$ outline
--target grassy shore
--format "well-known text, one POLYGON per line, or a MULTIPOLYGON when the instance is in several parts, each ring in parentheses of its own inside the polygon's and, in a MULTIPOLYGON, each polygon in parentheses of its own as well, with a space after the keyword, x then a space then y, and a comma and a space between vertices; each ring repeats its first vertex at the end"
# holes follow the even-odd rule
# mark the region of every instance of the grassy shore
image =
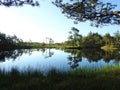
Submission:
POLYGON ((118 48, 113 45, 106 45, 100 48, 106 51, 117 50, 118 48))
POLYGON ((60 72, 55 70, 51 70, 47 75, 43 75, 41 72, 37 71, 31 72, 29 69, 27 72, 21 73, 14 69, 11 72, 7 73, 6 73, 3 71, 0 72, 0 90, 119 90, 120 88, 120 66, 116 66, 114 67, 106 67, 102 69, 91 70, 83 69, 78 69, 74 71, 64 72, 60 72))

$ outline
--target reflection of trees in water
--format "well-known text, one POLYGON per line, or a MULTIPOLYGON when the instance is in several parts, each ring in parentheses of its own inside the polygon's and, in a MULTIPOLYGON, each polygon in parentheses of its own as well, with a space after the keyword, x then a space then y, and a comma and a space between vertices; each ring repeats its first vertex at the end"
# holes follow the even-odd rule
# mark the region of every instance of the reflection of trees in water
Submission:
POLYGON ((0 61, 5 61, 5 59, 13 59, 14 60, 18 57, 19 57, 24 53, 30 55, 31 55, 33 51, 41 51, 43 54, 45 58, 52 57, 52 55, 55 53, 53 52, 49 49, 18 49, 18 50, 4 51, 0 51, 0 61))
POLYGON ((35 49, 23 49, 23 53, 28 54, 30 56, 34 50, 35 51, 37 50, 35 49))
POLYGON ((105 51, 103 54, 103 59, 107 62, 111 61, 110 60, 114 59, 114 55, 116 54, 109 52, 105 51))
POLYGON ((23 51, 21 50, 17 51, 19 50, 16 50, 12 51, 1 51, 0 54, 0 61, 5 61, 5 59, 13 59, 14 60, 18 57, 22 55, 23 51))
POLYGON ((0 51, 0 61, 5 61, 5 59, 13 59, 14 60, 18 57, 19 57, 24 53, 29 53, 27 54, 31 55, 33 51, 32 49, 18 49, 20 50, 16 50, 6 51, 0 51))
POLYGON ((64 51, 72 54, 68 56, 68 58, 69 62, 70 60, 69 65, 74 68, 78 66, 78 62, 81 61, 82 58, 80 57, 84 57, 88 59, 88 61, 93 62, 91 61, 96 61, 96 62, 102 59, 106 62, 110 62, 110 60, 115 60, 116 63, 120 61, 120 52, 119 54, 120 51, 116 50, 112 51, 107 51, 92 49, 87 49, 77 50, 67 49, 64 51))
POLYGON ((113 50, 115 51, 105 51, 103 54, 103 58, 106 62, 110 62, 109 61, 114 59, 116 63, 117 62, 120 61, 120 55, 118 50, 113 50))
POLYGON ((81 53, 77 51, 77 52, 75 51, 77 50, 71 50, 72 54, 71 52, 71 56, 70 54, 68 57, 69 62, 68 63, 72 69, 76 68, 80 65, 78 64, 82 59, 82 58, 80 54, 81 53), (77 54, 75 54, 76 52, 77 54))
POLYGON ((41 51, 44 57, 47 58, 52 57, 54 54, 53 50, 52 52, 51 49, 48 49, 44 48, 42 49, 41 50, 41 51))
POLYGON ((116 52, 115 59, 115 61, 120 61, 120 52, 119 54, 120 50, 117 54, 116 52))
MULTIPOLYGON (((118 57, 119 57, 118 52, 119 51, 104 51, 99 49, 95 50, 97 49, 83 49, 85 50, 81 50, 82 54, 82 56, 86 58, 90 61, 96 61, 96 62, 102 59, 106 62, 110 62, 109 61, 114 59, 115 61, 117 56, 118 57)), ((120 59, 119 58, 119 60, 120 60, 120 59)))
POLYGON ((45 58, 52 57, 52 55, 55 53, 53 52, 49 49, 18 49, 18 50, 4 51, 0 51, 0 61, 5 61, 5 59, 13 59, 14 60, 19 57, 24 53, 30 55, 33 53, 31 52, 38 50, 36 51, 41 51, 43 54, 45 58))
POLYGON ((100 60, 101 58, 102 60, 103 53, 102 55, 103 51, 99 49, 83 49, 82 51, 81 49, 82 57, 88 58, 87 59, 90 61, 96 61, 96 62, 100 60))

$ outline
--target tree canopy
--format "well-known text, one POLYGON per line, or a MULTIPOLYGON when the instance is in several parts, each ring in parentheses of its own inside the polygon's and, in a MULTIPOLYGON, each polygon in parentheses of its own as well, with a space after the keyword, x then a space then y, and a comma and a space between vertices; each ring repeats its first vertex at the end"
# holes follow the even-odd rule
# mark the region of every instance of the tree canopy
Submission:
MULTIPOLYGON (((114 24, 119 25, 120 23, 120 10, 116 10, 117 5, 115 5, 111 3, 105 3, 104 1, 100 0, 54 0, 52 3, 58 7, 61 8, 63 14, 64 14, 69 18, 75 20, 75 23, 83 22, 87 21, 91 21, 91 26, 95 26, 97 27, 101 25, 114 24)), ((7 6, 7 7, 14 6, 22 6, 26 4, 28 5, 35 6, 39 6, 39 1, 37 0, 0 0, 0 5, 7 6)))
POLYGON ((97 27, 101 25, 114 24, 115 24, 119 25, 120 23, 120 11, 115 9, 117 6, 118 5, 114 5, 111 3, 107 3, 103 2, 100 0, 71 0, 67 2, 64 0, 55 0, 57 1, 53 2, 53 4, 60 8, 61 8, 63 14, 65 14, 68 18, 76 20, 75 21, 75 23, 89 21, 91 21, 91 26, 95 26, 97 27))
POLYGON ((34 0, 0 0, 0 5, 7 6, 7 7, 14 6, 22 6, 26 4, 29 5, 35 6, 39 6, 39 2, 34 0))
POLYGON ((68 38, 70 42, 71 41, 74 47, 75 46, 77 45, 75 44, 79 45, 79 44, 78 40, 82 38, 83 37, 79 34, 79 30, 77 28, 73 27, 72 27, 70 32, 68 33, 70 34, 68 38))
POLYGON ((86 49, 91 49, 95 48, 96 49, 100 49, 105 46, 105 47, 110 48, 110 47, 113 48, 120 48, 120 32, 118 31, 116 31, 112 37, 110 34, 111 33, 106 33, 103 35, 99 35, 101 34, 89 32, 87 35, 88 36, 84 36, 80 35, 78 31, 79 31, 79 30, 73 27, 69 33, 70 34, 68 40, 64 42, 65 45, 71 47, 69 46, 76 47, 86 49))

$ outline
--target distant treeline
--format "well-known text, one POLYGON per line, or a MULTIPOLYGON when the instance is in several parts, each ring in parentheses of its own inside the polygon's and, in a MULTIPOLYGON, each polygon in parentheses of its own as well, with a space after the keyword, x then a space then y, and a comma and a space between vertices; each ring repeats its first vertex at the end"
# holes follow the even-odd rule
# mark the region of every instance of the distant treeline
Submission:
POLYGON ((108 33, 107 33, 103 35, 99 35, 101 34, 89 32, 87 35, 88 36, 83 36, 79 34, 79 30, 75 28, 74 29, 73 28, 71 32, 70 30, 70 34, 67 41, 64 42, 65 47, 66 46, 73 47, 88 48, 100 48, 104 46, 106 46, 111 48, 115 47, 113 48, 120 48, 120 32, 118 31, 115 32, 113 36, 112 36, 108 33))
POLYGON ((17 35, 11 35, 13 36, 7 35, 5 34, 0 32, 0 50, 9 49, 14 49, 27 48, 39 47, 43 44, 39 43, 34 43, 36 42, 32 43, 34 42, 25 42, 21 39, 16 36, 17 35))
POLYGON ((23 41, 24 40, 20 39, 15 35, 12 36, 8 35, 5 34, 0 32, 0 49, 4 49, 13 48, 17 48, 17 47, 22 45, 23 41))
POLYGON ((51 39, 50 38, 49 43, 41 42, 43 43, 28 41, 30 42, 25 42, 21 39, 20 39, 15 35, 10 36, 0 32, 0 50, 3 49, 12 49, 27 48, 74 48, 72 49, 77 48, 81 48, 85 49, 94 48, 98 48, 100 49, 101 47, 106 48, 116 48, 116 49, 120 48, 120 32, 118 31, 115 32, 113 36, 112 36, 108 33, 104 34, 106 35, 101 35, 97 33, 94 33, 90 32, 86 35, 88 36, 83 36, 79 34, 79 30, 75 28, 72 28, 72 31, 68 32, 71 34, 68 36, 68 40, 62 43, 53 43, 55 42, 51 39))

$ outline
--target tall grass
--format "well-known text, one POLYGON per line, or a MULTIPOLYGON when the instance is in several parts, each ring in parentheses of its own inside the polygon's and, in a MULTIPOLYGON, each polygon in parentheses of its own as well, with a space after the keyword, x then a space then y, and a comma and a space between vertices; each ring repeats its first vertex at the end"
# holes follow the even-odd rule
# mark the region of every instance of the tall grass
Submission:
POLYGON ((103 68, 99 69, 92 69, 94 70, 86 69, 78 69, 71 71, 65 72, 61 72, 54 69, 50 70, 47 75, 45 75, 41 72, 36 70, 31 72, 30 69, 27 71, 21 73, 16 69, 12 69, 11 72, 0 71, 0 90, 119 90, 120 88, 120 67, 119 65, 117 66, 107 66, 103 68))

